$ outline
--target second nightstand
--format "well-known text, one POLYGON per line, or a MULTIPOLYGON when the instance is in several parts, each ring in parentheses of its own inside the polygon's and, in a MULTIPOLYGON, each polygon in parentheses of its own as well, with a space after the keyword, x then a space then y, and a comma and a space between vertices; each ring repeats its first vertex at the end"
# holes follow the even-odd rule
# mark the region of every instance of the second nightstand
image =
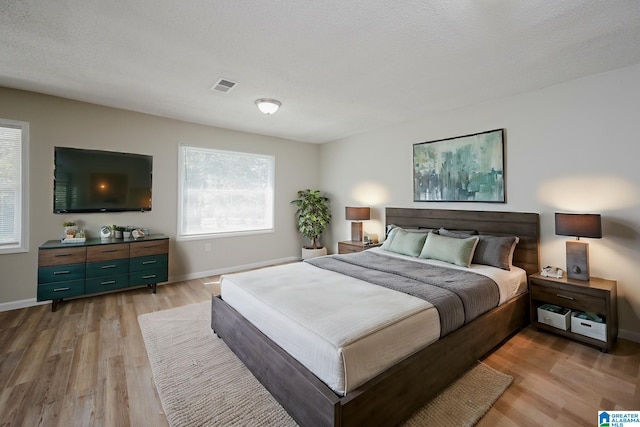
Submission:
POLYGON ((381 243, 366 244, 362 241, 356 241, 351 240, 347 241, 342 241, 338 242, 338 253, 343 254, 359 252, 375 247, 381 246, 381 243))
MULTIPOLYGON (((582 281, 565 278, 556 279, 535 274, 529 277, 530 307, 531 323, 539 329, 551 332, 598 347, 605 352, 611 350, 618 333, 617 304, 617 285, 616 281, 592 277, 587 281, 582 281), (605 333, 604 340, 596 339, 576 331, 559 329, 539 321, 537 314, 537 309, 545 304, 551 304, 570 309, 572 317, 574 311, 594 313, 603 318, 605 325, 605 333)), ((590 327, 589 322, 581 322, 577 319, 571 318, 572 322, 584 323, 585 328, 590 327)))

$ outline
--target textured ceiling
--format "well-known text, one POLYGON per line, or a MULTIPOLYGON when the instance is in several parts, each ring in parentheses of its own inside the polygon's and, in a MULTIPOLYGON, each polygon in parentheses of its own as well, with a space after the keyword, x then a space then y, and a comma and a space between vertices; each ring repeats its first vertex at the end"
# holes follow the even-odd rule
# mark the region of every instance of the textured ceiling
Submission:
POLYGON ((470 105, 640 62, 640 0, 527 0, 435 0, 371 1, 328 0, 314 1, 178 0, 0 0, 0 85, 194 122, 307 142, 325 142, 420 117, 428 113, 470 105), (260 114, 253 102, 261 96, 281 100, 282 109, 272 117, 260 114), (239 84, 226 95, 209 89, 221 76, 239 84))

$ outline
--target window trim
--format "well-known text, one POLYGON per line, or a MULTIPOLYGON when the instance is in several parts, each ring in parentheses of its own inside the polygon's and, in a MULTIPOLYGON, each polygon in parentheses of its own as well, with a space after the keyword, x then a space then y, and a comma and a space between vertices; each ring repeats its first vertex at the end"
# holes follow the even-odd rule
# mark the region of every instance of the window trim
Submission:
POLYGON ((276 160, 274 155, 237 151, 225 149, 206 147, 183 144, 179 144, 178 151, 178 189, 177 218, 176 241, 186 241, 233 237, 275 233, 275 180, 276 160), (223 232, 205 233, 188 235, 183 233, 182 227, 184 214, 183 209, 183 195, 185 190, 184 171, 184 156, 187 149, 203 150, 209 152, 216 152, 226 154, 233 154, 245 156, 253 156, 266 158, 270 160, 270 182, 273 194, 272 195, 271 211, 272 223, 270 228, 251 230, 223 232))
POLYGON ((19 203, 20 207, 20 235, 18 244, 10 246, 0 247, 0 255, 6 254, 23 253, 28 252, 29 246, 29 123, 25 122, 0 118, 0 126, 17 127, 21 128, 21 172, 19 189, 20 199, 19 203))

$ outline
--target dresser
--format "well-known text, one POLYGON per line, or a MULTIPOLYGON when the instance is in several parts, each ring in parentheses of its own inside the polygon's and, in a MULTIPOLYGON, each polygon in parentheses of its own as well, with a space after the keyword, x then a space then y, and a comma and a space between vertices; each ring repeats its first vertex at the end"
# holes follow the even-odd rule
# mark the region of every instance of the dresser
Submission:
POLYGON ((52 300, 52 311, 56 310, 61 299, 124 289, 146 285, 156 294, 157 283, 168 281, 168 268, 169 238, 161 234, 152 234, 141 239, 88 239, 82 244, 64 244, 57 240, 50 240, 41 245, 38 252, 38 280, 37 301, 52 300))

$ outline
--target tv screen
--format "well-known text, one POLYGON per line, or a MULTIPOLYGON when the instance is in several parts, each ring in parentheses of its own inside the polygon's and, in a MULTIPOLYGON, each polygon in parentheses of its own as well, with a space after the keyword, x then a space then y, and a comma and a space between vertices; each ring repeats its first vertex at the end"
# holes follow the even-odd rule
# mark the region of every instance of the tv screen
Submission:
POLYGON ((152 171, 153 157, 148 155, 59 147, 55 147, 54 160, 55 165, 54 178, 54 213, 74 213, 136 211, 151 211, 152 171))

